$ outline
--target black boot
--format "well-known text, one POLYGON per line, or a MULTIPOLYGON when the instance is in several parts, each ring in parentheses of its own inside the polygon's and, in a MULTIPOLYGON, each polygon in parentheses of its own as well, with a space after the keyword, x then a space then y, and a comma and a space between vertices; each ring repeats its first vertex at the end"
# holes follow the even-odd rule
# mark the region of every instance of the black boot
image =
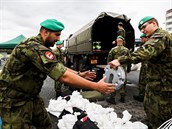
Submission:
POLYGON ((133 95, 133 98, 138 101, 141 102, 145 101, 144 100, 144 96, 140 95, 133 95))
POLYGON ((120 100, 119 101, 123 103, 125 103, 125 96, 121 96, 120 100))
POLYGON ((106 99, 107 102, 111 104, 116 104, 115 97, 111 98, 113 97, 110 97, 106 99))
POLYGON ((60 96, 62 95, 61 91, 56 91, 56 99, 60 96))

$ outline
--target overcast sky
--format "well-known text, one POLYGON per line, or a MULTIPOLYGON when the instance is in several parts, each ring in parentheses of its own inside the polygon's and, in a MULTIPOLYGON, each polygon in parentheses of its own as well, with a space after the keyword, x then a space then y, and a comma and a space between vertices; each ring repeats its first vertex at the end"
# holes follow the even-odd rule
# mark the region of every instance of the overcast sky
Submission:
POLYGON ((54 18, 64 23, 66 29, 62 33, 61 39, 67 38, 68 36, 76 31, 98 16, 101 12, 106 11, 118 13, 127 15, 131 19, 131 23, 135 29, 135 33, 136 37, 139 37, 141 33, 139 31, 137 26, 139 21, 144 17, 149 15, 154 17, 158 19, 160 26, 164 28, 165 26, 165 15, 167 10, 172 8, 172 0, 0 0, 0 42, 4 42, 16 37, 21 34, 28 38, 28 37, 37 35, 39 31, 40 26, 40 22, 41 22, 49 18, 54 18))

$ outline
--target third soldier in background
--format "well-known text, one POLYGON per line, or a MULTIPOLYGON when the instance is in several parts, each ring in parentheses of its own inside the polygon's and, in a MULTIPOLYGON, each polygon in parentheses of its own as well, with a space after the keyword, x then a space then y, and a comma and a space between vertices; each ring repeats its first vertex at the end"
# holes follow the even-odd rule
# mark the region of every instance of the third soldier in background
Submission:
MULTIPOLYGON (((117 46, 111 49, 108 55, 107 62, 109 62, 119 57, 120 56, 124 55, 129 56, 130 52, 128 48, 124 47, 124 38, 122 36, 118 36, 116 40, 117 46)), ((120 97, 121 95, 120 101, 124 103, 125 102, 126 88, 126 79, 125 82, 121 89, 120 90, 120 97)), ((111 93, 109 97, 105 100, 108 100, 106 101, 112 104, 116 104, 115 98, 116 94, 116 92, 112 92, 114 93, 111 93)), ((130 70, 130 66, 132 65, 126 64, 121 66, 124 68, 125 72, 129 72, 130 70)))
POLYGON ((119 22, 118 25, 117 37, 120 36, 122 36, 124 38, 124 42, 123 44, 125 47, 126 43, 125 39, 126 35, 126 30, 125 32, 124 26, 122 22, 119 22))
MULTIPOLYGON (((58 41, 56 43, 56 49, 53 50, 54 54, 55 53, 58 60, 59 61, 64 64, 64 58, 65 58, 63 50, 61 48, 63 47, 64 43, 64 41, 62 40, 58 41)), ((60 96, 61 96, 61 89, 64 84, 58 81, 55 81, 55 88, 54 86, 56 94, 56 98, 60 96)))
POLYGON ((119 22, 118 25, 117 37, 120 36, 122 36, 125 40, 126 33, 124 27, 123 28, 123 23, 121 22, 119 22))
MULTIPOLYGON (((139 94, 138 95, 134 95, 133 98, 138 101, 143 102, 144 98, 146 83, 146 79, 147 69, 147 65, 146 61, 145 61, 141 63, 141 65, 139 77, 139 94)), ((141 37, 142 44, 140 45, 144 45, 144 44, 148 39, 146 35, 145 34, 141 34, 140 39, 141 37)))

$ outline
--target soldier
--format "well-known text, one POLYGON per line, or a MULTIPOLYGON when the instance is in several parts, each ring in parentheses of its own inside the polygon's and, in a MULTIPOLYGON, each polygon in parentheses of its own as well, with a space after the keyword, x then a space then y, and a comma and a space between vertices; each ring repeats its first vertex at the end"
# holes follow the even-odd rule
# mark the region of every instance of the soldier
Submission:
MULTIPOLYGON (((53 49, 53 51, 56 55, 56 57, 58 60, 59 61, 64 64, 64 56, 65 58, 64 54, 66 54, 60 49, 63 47, 64 41, 62 40, 58 41, 56 43, 56 49, 53 49)), ((64 87, 64 84, 58 81, 55 81, 54 85, 55 83, 54 89, 55 87, 56 97, 57 98, 62 95, 61 91, 62 92, 61 90, 63 85, 64 87)))
MULTIPOLYGON (((125 47, 125 39, 126 33, 124 27, 123 28, 123 23, 121 22, 119 22, 117 28, 118 28, 117 33, 116 39, 118 36, 122 36, 124 39, 124 44, 123 44, 125 47)), ((115 39, 112 43, 113 44, 117 43, 116 42, 115 39)))
MULTIPOLYGON (((123 46, 124 40, 124 38, 122 36, 118 36, 116 40, 117 46, 111 49, 108 55, 107 62, 109 62, 119 57, 120 56, 124 55, 128 56, 130 53, 129 49, 123 46)), ((125 102, 126 88, 126 79, 124 83, 124 84, 120 90, 120 97, 121 95, 120 101, 124 103, 125 102)), ((110 96, 105 100, 108 102, 112 104, 116 104, 115 98, 116 94, 116 92, 111 93, 110 96)), ((130 67, 129 66, 131 65, 127 65, 126 64, 122 65, 126 73, 128 70, 128 72, 130 71, 130 67)))
POLYGON ((109 93, 114 92, 114 85, 109 83, 105 83, 104 78, 97 82, 92 82, 81 77, 67 69, 60 61, 58 61, 55 55, 49 47, 53 47, 56 41, 60 40, 61 31, 64 29, 64 25, 60 22, 55 19, 48 19, 40 23, 41 26, 39 34, 37 36, 29 38, 22 42, 14 48, 10 56, 2 70, 0 74, 0 115, 2 119, 2 128, 5 129, 31 129, 33 125, 38 129, 52 129, 50 118, 46 110, 42 99, 39 95, 44 81, 48 74, 52 79, 75 86, 80 88, 84 88, 96 90, 102 93, 109 93))
POLYGON ((58 41, 56 43, 56 47, 57 48, 53 49, 53 52, 57 55, 57 59, 60 61, 62 61, 60 62, 64 64, 65 62, 64 61, 65 53, 62 49, 63 45, 64 45, 64 41, 62 40, 58 41))
POLYGON ((144 108, 147 115, 148 120, 149 124, 153 129, 157 129, 160 125, 171 118, 172 114, 172 60, 172 37, 170 33, 160 28, 159 27, 158 22, 155 18, 151 16, 147 16, 142 19, 139 23, 138 27, 142 33, 145 33, 148 38, 148 41, 142 46, 131 54, 131 56, 122 56, 108 63, 113 67, 116 67, 122 64, 129 63, 127 62, 135 63, 135 64, 140 62, 147 61, 147 67, 148 65, 147 72, 147 83, 145 91, 144 104, 144 108))
MULTIPOLYGON (((146 72, 147 66, 147 65, 146 61, 145 61, 141 63, 141 65, 139 77, 139 94, 138 95, 134 95, 133 98, 138 101, 143 102, 144 98, 146 83, 146 78, 147 70, 146 72)), ((140 45, 144 45, 144 44, 148 39, 146 35, 145 34, 141 34, 140 39, 141 37, 142 44, 140 45)))
POLYGON ((125 40, 126 33, 124 27, 123 28, 123 23, 121 22, 119 22, 118 25, 117 37, 120 36, 122 36, 125 40))

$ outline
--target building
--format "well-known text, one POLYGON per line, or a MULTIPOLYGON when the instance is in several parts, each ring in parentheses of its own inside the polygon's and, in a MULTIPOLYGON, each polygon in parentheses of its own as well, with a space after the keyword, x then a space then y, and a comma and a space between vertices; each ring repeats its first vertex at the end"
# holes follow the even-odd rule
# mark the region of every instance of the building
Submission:
POLYGON ((166 30, 170 32, 172 35, 172 9, 170 9, 166 11, 166 30))

